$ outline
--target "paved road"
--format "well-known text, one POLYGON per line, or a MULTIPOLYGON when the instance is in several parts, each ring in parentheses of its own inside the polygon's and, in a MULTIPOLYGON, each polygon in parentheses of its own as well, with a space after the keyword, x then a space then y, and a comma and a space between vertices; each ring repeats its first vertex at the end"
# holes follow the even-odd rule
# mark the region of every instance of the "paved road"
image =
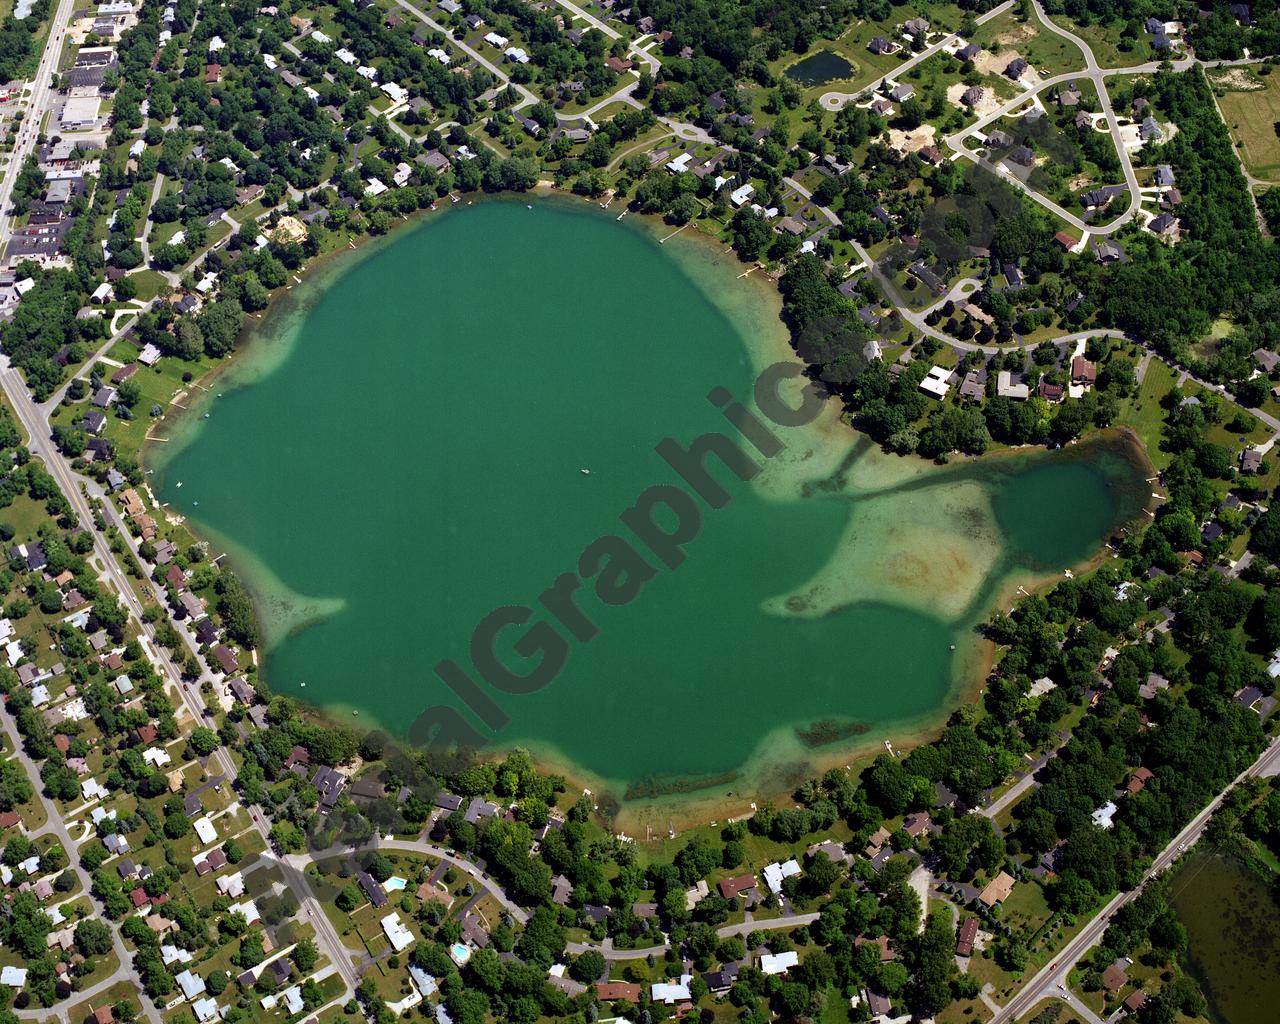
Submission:
MULTIPOLYGON (((1111 918, 1118 909, 1135 898, 1142 889, 1116 894, 1060 952, 1054 962, 1039 971, 991 1020, 991 1024, 1011 1024, 1043 998, 1054 996, 1062 997, 1070 971, 1102 937, 1111 918)), ((1169 867, 1188 849, 1198 841, 1224 797, 1224 793, 1218 795, 1178 833, 1155 859, 1143 878, 1144 883, 1169 867)), ((1250 776, 1264 777, 1280 768, 1280 739, 1272 741, 1259 758, 1235 779, 1233 785, 1250 776)))
MULTIPOLYGON (((747 921, 717 929, 716 934, 722 938, 739 936, 744 937, 755 931, 781 930, 807 926, 818 919, 819 913, 807 913, 760 921, 747 921)), ((593 950, 600 952, 608 961, 618 961, 642 959, 652 955, 662 955, 669 947, 670 943, 638 949, 614 949, 611 940, 606 940, 603 946, 572 942, 567 944, 568 951, 576 955, 593 950)))
POLYGON ((468 55, 492 74, 501 82, 515 89, 522 96, 521 101, 510 108, 514 110, 538 102, 538 97, 525 86, 512 81, 503 70, 467 44, 454 38, 448 29, 405 0, 393 0, 397 5, 449 39, 450 44, 468 55))
POLYGON ((18 139, 0 182, 0 236, 7 244, 10 229, 9 216, 13 190, 27 156, 35 150, 43 114, 48 111, 52 119, 53 94, 52 83, 65 37, 74 9, 74 0, 59 0, 50 23, 49 34, 34 78, 30 83, 31 95, 26 113, 18 129, 18 139))

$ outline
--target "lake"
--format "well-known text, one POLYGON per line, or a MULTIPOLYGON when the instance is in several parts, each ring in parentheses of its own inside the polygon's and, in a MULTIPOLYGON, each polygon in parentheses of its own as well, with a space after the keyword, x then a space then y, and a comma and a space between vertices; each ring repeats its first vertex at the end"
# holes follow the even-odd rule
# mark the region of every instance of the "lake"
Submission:
MULTIPOLYGON (((775 290, 714 245, 677 238, 660 246, 646 227, 578 204, 542 199, 532 204, 493 200, 446 212, 331 266, 290 294, 261 324, 246 351, 163 449, 149 453, 159 496, 213 538, 253 589, 269 640, 264 672, 269 685, 358 724, 421 740, 427 707, 461 705, 432 668, 450 658, 476 679, 469 640, 478 622, 500 605, 539 607, 538 599, 596 538, 621 532, 619 517, 647 487, 683 482, 653 449, 665 437, 686 445, 706 431, 733 431, 706 395, 720 385, 751 407, 751 382, 763 366, 791 357, 775 290)), ((600 633, 572 644, 564 671, 538 692, 511 694, 479 684, 509 723, 497 731, 468 710, 462 717, 495 746, 521 745, 630 804, 691 792, 736 799, 781 789, 854 743, 874 745, 931 727, 981 678, 982 647, 972 628, 1018 585, 1090 559, 1109 532, 1137 515, 1147 496, 1141 457, 1130 442, 1105 438, 1055 453, 1029 451, 943 467, 886 456, 841 424, 833 402, 814 424, 775 430, 786 446, 750 484, 717 469, 731 500, 718 510, 702 506, 702 527, 679 568, 659 570, 627 606, 605 605, 587 584, 579 603, 600 633)), ((513 648, 523 629, 501 633, 500 653, 510 666, 526 664, 513 648)))
POLYGON ((815 87, 832 81, 849 79, 853 77, 855 69, 854 65, 839 55, 827 50, 821 50, 788 67, 784 72, 785 76, 805 88, 815 87))
POLYGON ((1236 860, 1221 853, 1203 851, 1192 855, 1170 880, 1170 899, 1188 934, 1189 967, 1209 1002, 1209 1019, 1224 1024, 1271 1024, 1280 1001, 1280 906, 1274 892, 1260 876, 1236 860))

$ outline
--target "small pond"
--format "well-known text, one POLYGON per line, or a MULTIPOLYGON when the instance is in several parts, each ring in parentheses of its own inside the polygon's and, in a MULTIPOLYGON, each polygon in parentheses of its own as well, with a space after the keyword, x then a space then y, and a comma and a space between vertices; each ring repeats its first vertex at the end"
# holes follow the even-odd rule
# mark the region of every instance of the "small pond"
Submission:
POLYGON ((822 50, 800 61, 786 69, 785 76, 803 87, 812 87, 822 85, 832 81, 850 79, 855 71, 854 65, 839 55, 827 50, 822 50))

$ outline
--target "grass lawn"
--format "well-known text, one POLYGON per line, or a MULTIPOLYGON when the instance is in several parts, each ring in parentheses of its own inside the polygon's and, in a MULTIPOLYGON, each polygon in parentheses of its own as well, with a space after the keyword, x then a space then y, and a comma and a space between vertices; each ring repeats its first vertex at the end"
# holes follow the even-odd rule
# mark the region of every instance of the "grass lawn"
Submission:
POLYGON ((168 290, 168 283, 162 274, 154 270, 144 269, 130 276, 137 288, 137 297, 141 302, 146 302, 168 290))
MULTIPOLYGON (((972 41, 984 48, 1002 54, 1006 51, 1015 52, 1026 60, 1043 76, 1051 77, 1075 70, 1083 70, 1085 66, 1084 55, 1073 42, 1044 28, 1037 19, 1022 21, 1011 11, 982 25, 972 41)), ((1003 68, 1005 62, 1002 57, 997 66, 1003 68)))
POLYGON ((1176 384, 1176 372, 1164 361, 1153 358, 1148 365, 1137 395, 1123 400, 1116 421, 1118 425, 1130 427, 1140 436, 1154 465, 1162 471, 1173 460, 1170 454, 1160 451, 1161 430, 1168 411, 1161 405, 1161 400, 1176 384))
POLYGON ((1111 22, 1086 25, 1074 22, 1062 15, 1052 20, 1079 36, 1090 46, 1100 66, 1106 68, 1130 67, 1157 59, 1145 35, 1136 39, 1125 38, 1122 34, 1126 24, 1119 20, 1111 22))
POLYGON ((1216 91, 1220 91, 1218 103, 1245 166, 1254 176, 1262 180, 1280 182, 1280 140, 1274 126, 1280 119, 1280 78, 1274 75, 1260 76, 1245 69, 1232 69, 1215 75, 1212 79, 1216 91))
POLYGON ((120 981, 95 997, 71 1006, 67 1014, 67 1019, 77 1024, 91 1016, 95 1009, 104 1005, 115 1005, 126 1000, 139 1009, 139 998, 137 985, 130 981, 120 981))

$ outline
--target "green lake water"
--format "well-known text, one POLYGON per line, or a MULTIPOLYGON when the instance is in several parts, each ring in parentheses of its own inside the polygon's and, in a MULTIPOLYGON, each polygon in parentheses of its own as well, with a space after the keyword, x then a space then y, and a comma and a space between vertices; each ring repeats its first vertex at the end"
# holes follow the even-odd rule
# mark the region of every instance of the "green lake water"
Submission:
MULTIPOLYGON (((481 618, 500 604, 531 605, 597 536, 625 532, 617 518, 650 485, 682 482, 652 449, 665 436, 687 444, 704 431, 732 429, 704 396, 718 384, 748 402, 755 373, 787 352, 770 286, 736 279, 742 267, 714 247, 674 240, 660 247, 644 227, 559 201, 477 203, 414 227, 298 288, 256 333, 248 352, 164 449, 150 453, 157 494, 212 537, 254 589, 270 640, 264 670, 271 687, 403 738, 429 705, 459 703, 431 670, 446 657, 470 670, 469 637, 481 618)), ((972 628, 1016 579, 1059 572, 1092 556, 1108 533, 1137 514, 1149 489, 1131 446, 1114 440, 940 468, 884 456, 838 424, 833 408, 817 426, 778 432, 788 446, 751 485, 721 472, 733 500, 705 516, 680 568, 660 571, 630 605, 608 608, 588 591, 579 604, 600 629, 593 641, 573 644, 567 668, 542 691, 520 696, 486 689, 511 722, 494 736, 469 712, 466 719, 499 746, 522 744, 618 795, 644 796, 716 785, 721 795, 779 784, 813 761, 815 743, 857 733, 869 744, 934 723, 954 702, 978 651, 972 628)))
POLYGON ((1175 909, 1188 934, 1189 966, 1209 1002, 1209 1019, 1222 1024, 1270 1024, 1276 1020, 1280 997, 1280 902, 1275 891, 1260 876, 1232 858, 1218 853, 1203 852, 1191 857, 1171 880, 1170 892, 1175 909))
POLYGON ((784 75, 806 89, 833 81, 848 79, 852 77, 855 70, 854 65, 841 56, 827 50, 821 50, 786 68, 784 75))

